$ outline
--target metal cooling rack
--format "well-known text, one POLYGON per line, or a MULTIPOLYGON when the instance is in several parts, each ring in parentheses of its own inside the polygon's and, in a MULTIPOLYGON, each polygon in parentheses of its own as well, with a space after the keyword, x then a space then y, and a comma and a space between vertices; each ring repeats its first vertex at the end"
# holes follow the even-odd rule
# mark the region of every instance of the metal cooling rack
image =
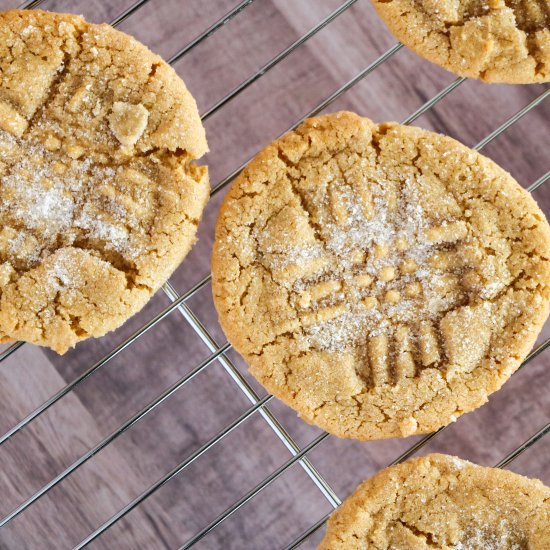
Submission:
MULTIPOLYGON (((180 295, 169 282, 162 288, 172 303, 96 363, 19 422, 0 438, 0 445, 25 428, 85 380, 92 376, 152 328, 177 310, 212 354, 54 478, 22 503, 0 521, 0 529, 21 514, 95 455, 164 402, 170 396, 215 362, 219 362, 251 404, 250 408, 194 452, 178 465, 91 533, 73 549, 84 548, 220 442, 224 437, 240 427, 254 414, 259 414, 287 448, 292 457, 181 546, 180 550, 191 548, 298 462, 334 510, 342 501, 308 458, 308 454, 315 449, 330 436, 325 432, 301 449, 267 407, 273 396, 268 395, 260 399, 254 390, 239 372, 227 354, 231 347, 229 343, 219 346, 200 320, 185 303, 210 282, 211 277, 207 276, 180 295)), ((210 117, 321 30, 354 5, 359 0, 346 0, 338 8, 208 109, 202 116, 203 121, 210 117)), ((296 128, 304 119, 319 113, 384 63, 388 62, 404 45, 397 43, 362 70, 294 124, 289 130, 296 128)), ((255 0, 243 0, 220 19, 173 55, 167 62, 173 64, 248 8, 255 0)), ((479 142, 474 148, 479 151, 521 119, 550 95, 550 87, 479 142)), ((402 122, 409 125, 464 83, 465 78, 457 78, 416 110, 402 122)), ((502 469, 550 432, 550 421, 496 465, 502 469)), ((408 459, 443 431, 444 427, 424 437, 392 462, 396 464, 408 459)), ((110 23, 116 27, 133 15, 151 0, 138 0, 110 23)), ((328 515, 319 520, 289 545, 286 550, 298 548, 305 540, 325 524, 328 515)), ((215 195, 229 184, 247 163, 245 163, 212 188, 211 194, 215 195)), ((550 346, 550 338, 531 352, 520 368, 522 368, 550 346)), ((1 363, 25 344, 19 341, 0 353, 1 363)), ((526 188, 531 193, 550 179, 550 170, 526 188)), ((20 8, 31 9, 39 6, 46 0, 31 0, 23 3, 20 8)))

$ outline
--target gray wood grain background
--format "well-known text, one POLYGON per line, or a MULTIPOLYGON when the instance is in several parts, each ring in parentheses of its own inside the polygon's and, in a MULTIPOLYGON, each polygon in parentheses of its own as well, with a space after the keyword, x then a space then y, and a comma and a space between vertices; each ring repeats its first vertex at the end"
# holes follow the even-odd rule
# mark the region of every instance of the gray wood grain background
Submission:
MULTIPOLYGON (((215 362, 0 531, 0 549, 69 549, 246 410, 251 405, 219 363, 215 362)), ((0 516, 4 516, 208 356, 210 352, 176 310, 35 421, 0 447, 0 516)), ((206 122, 211 152, 206 159, 214 185, 395 43, 366 0, 359 0, 355 5, 206 122)), ((259 415, 255 415, 90 545, 94 549, 176 549, 291 456, 259 415)), ((204 111, 341 4, 345 0, 256 0, 250 7, 179 61, 176 66, 204 111)), ((543 354, 514 376, 482 409, 462 417, 422 450, 450 452, 485 465, 494 464, 550 420, 550 353, 543 354)), ((115 333, 99 340, 84 343, 63 357, 27 344, 0 365, 0 432, 5 432, 106 354, 170 303, 161 291, 143 311, 115 333)), ((332 508, 300 467, 296 465, 195 546, 207 549, 281 549, 332 508)), ((332 105, 329 110, 351 109, 377 120, 401 120, 455 78, 404 49, 332 105)), ((444 132, 471 146, 544 91, 543 86, 500 86, 468 81, 415 123, 420 126, 444 132)), ((153 0, 120 26, 167 58, 236 5, 238 0, 153 0)), ((509 170, 525 187, 550 169, 550 103, 548 99, 488 146, 484 152, 509 170)), ((328 438, 309 457, 342 499, 363 479, 390 462, 416 440, 412 438, 362 444, 328 438)), ((181 294, 208 274, 214 223, 222 192, 209 203, 196 247, 171 279, 181 294)), ((131 4, 133 0, 45 1, 45 9, 81 13, 94 22, 110 21, 131 4)), ((550 482, 550 440, 548 436, 511 464, 512 470, 550 482)), ((274 400, 268 406, 301 447, 321 433, 274 400)), ((220 344, 224 342, 212 304, 209 285, 187 302, 220 344)), ((228 354, 261 397, 266 394, 247 374, 241 359, 232 351, 228 354)), ((550 210, 550 189, 543 187, 534 194, 547 214, 550 210)), ((302 548, 314 548, 322 532, 310 538, 302 548)), ((0 8, 16 7, 15 0, 0 0, 0 8)))

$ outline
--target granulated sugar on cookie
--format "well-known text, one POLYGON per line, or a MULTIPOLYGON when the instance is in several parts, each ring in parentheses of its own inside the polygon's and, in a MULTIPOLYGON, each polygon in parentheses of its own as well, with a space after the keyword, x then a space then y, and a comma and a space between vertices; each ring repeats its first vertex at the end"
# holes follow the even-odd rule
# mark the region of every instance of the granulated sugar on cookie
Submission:
POLYGON ((388 550, 417 550, 431 548, 446 550, 545 550, 550 548, 550 490, 539 481, 500 469, 483 467, 447 455, 433 454, 385 469, 360 485, 329 519, 326 536, 317 550, 350 550, 365 549, 388 550))
POLYGON ((378 125, 353 113, 338 113, 309 120, 261 152, 234 182, 221 208, 217 224, 213 260, 213 293, 222 326, 234 348, 244 356, 253 375, 273 394, 298 411, 305 420, 339 436, 365 440, 430 432, 483 404, 519 366, 533 344, 547 316, 550 296, 550 229, 541 211, 527 192, 493 162, 452 139, 423 130, 391 123, 378 125))
POLYGON ((550 78, 550 2, 546 0, 372 0, 373 5, 396 38, 421 56, 461 76, 477 78, 489 82, 514 83, 525 83, 548 82, 550 78))
POLYGON ((207 152, 207 144, 195 101, 172 68, 136 40, 105 25, 93 25, 76 16, 34 11, 14 11, 0 13, 0 341, 22 340, 50 347, 61 354, 78 341, 113 330, 144 306, 184 258, 195 240, 196 229, 209 194, 207 169, 191 163, 207 152))

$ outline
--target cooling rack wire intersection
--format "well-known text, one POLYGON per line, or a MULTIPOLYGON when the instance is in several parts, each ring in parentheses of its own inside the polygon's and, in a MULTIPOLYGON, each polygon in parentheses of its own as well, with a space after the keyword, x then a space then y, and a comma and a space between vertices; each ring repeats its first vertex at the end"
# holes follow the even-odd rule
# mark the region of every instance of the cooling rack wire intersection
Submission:
MULTIPOLYGON (((74 550, 84 548, 211 449, 255 414, 259 414, 290 453, 290 458, 181 546, 181 550, 191 548, 297 463, 313 482, 334 510, 342 501, 309 459, 307 455, 331 436, 324 432, 301 449, 268 408, 273 398, 270 394, 261 398, 241 374, 228 355, 231 344, 219 345, 204 325, 187 304, 188 300, 208 285, 212 277, 208 275, 180 295, 170 282, 164 285, 163 290, 172 303, 86 371, 50 398, 0 437, 0 446, 25 428, 83 382, 104 367, 138 339, 176 310, 210 351, 210 355, 124 423, 0 520, 0 529, 21 514, 89 460, 137 423, 200 373, 218 363, 248 400, 251 406, 223 429, 92 532, 76 546, 74 550)), ((347 0, 336 9, 206 110, 201 117, 204 122, 359 1, 347 0)), ((323 111, 344 94, 394 56, 404 47, 398 42, 377 58, 292 125, 288 130, 294 129, 306 119, 323 111)), ((222 17, 171 56, 167 62, 174 64, 194 48, 241 14, 257 0, 245 0, 238 3, 222 17)), ((473 148, 479 151, 502 134, 545 100, 550 94, 550 87, 504 122, 473 148)), ((457 78, 427 101, 404 120, 402 124, 411 124, 454 91, 465 82, 466 78, 457 78)), ((495 466, 505 467, 522 453, 542 439, 550 430, 550 422, 537 431, 495 466)), ((445 427, 421 439, 391 463, 396 464, 408 459, 442 432, 445 427)), ((330 514, 326 514, 287 546, 286 550, 297 548, 324 525, 330 514)), ((138 12, 149 0, 137 0, 110 23, 116 27, 138 12)), ((224 189, 246 165, 248 160, 212 188, 212 196, 224 189)), ((530 353, 520 368, 522 368, 550 346, 549 338, 530 353)), ((535 191, 550 179, 550 170, 526 187, 529 192, 535 191)), ((17 342, 0 353, 0 363, 16 352, 25 344, 17 342)), ((39 7, 46 0, 30 0, 22 4, 19 8, 30 9, 39 7)))

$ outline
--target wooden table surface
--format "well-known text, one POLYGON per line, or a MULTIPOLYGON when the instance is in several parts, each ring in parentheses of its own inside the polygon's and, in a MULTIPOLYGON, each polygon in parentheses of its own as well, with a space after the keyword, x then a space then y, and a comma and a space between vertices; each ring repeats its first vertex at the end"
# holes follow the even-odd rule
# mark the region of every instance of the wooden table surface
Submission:
MULTIPOLYGON (((250 407, 249 401, 219 362, 212 363, 134 426, 0 530, 0 549, 70 549, 250 407)), ((51 408, 0 447, 0 516, 6 515, 211 354, 177 310, 120 353, 51 408)), ((206 159, 214 186, 395 43, 366 0, 360 0, 336 20, 205 122, 211 151, 206 159)), ((256 413, 91 544, 92 549, 173 549, 181 545, 292 456, 263 419, 256 413)), ((187 53, 176 65, 203 112, 340 5, 345 0, 257 0, 225 26, 187 53)), ((421 453, 437 451, 452 453, 485 465, 495 464, 550 420, 550 353, 540 355, 514 377, 478 411, 465 415, 422 449, 421 453)), ((0 365, 0 433, 6 431, 94 364, 171 303, 160 291, 145 309, 116 332, 98 340, 85 342, 63 357, 27 344, 0 365)), ((294 466, 196 545, 198 549, 282 549, 332 508, 299 464, 294 466)), ((377 120, 402 120, 455 78, 404 49, 336 101, 327 110, 351 109, 377 120)), ((472 146, 545 90, 543 86, 500 86, 467 81, 415 123, 442 132, 472 146)), ((152 0, 120 26, 167 59, 237 4, 237 0, 152 0)), ((308 455, 341 500, 360 482, 397 457, 417 439, 413 438, 361 444, 329 437, 308 455)), ((550 169, 550 103, 548 99, 487 146, 483 152, 504 166, 526 187, 550 169)), ((223 192, 208 203, 198 243, 171 280, 181 294, 208 274, 214 221, 223 192)), ((45 1, 45 9, 82 13, 93 22, 111 21, 134 0, 45 1)), ((547 436, 510 465, 512 470, 550 482, 550 440, 547 436)), ((274 400, 268 406, 301 448, 322 433, 298 419, 293 412, 274 400)), ((225 342, 214 312, 208 284, 186 302, 220 344, 225 342)), ((227 354, 260 397, 266 394, 248 375, 241 359, 232 351, 227 354)), ((534 194, 546 213, 550 212, 550 189, 543 186, 534 194)), ((301 548, 314 548, 323 531, 311 537, 301 548)), ((17 7, 15 0, 0 0, 0 8, 17 7)))

